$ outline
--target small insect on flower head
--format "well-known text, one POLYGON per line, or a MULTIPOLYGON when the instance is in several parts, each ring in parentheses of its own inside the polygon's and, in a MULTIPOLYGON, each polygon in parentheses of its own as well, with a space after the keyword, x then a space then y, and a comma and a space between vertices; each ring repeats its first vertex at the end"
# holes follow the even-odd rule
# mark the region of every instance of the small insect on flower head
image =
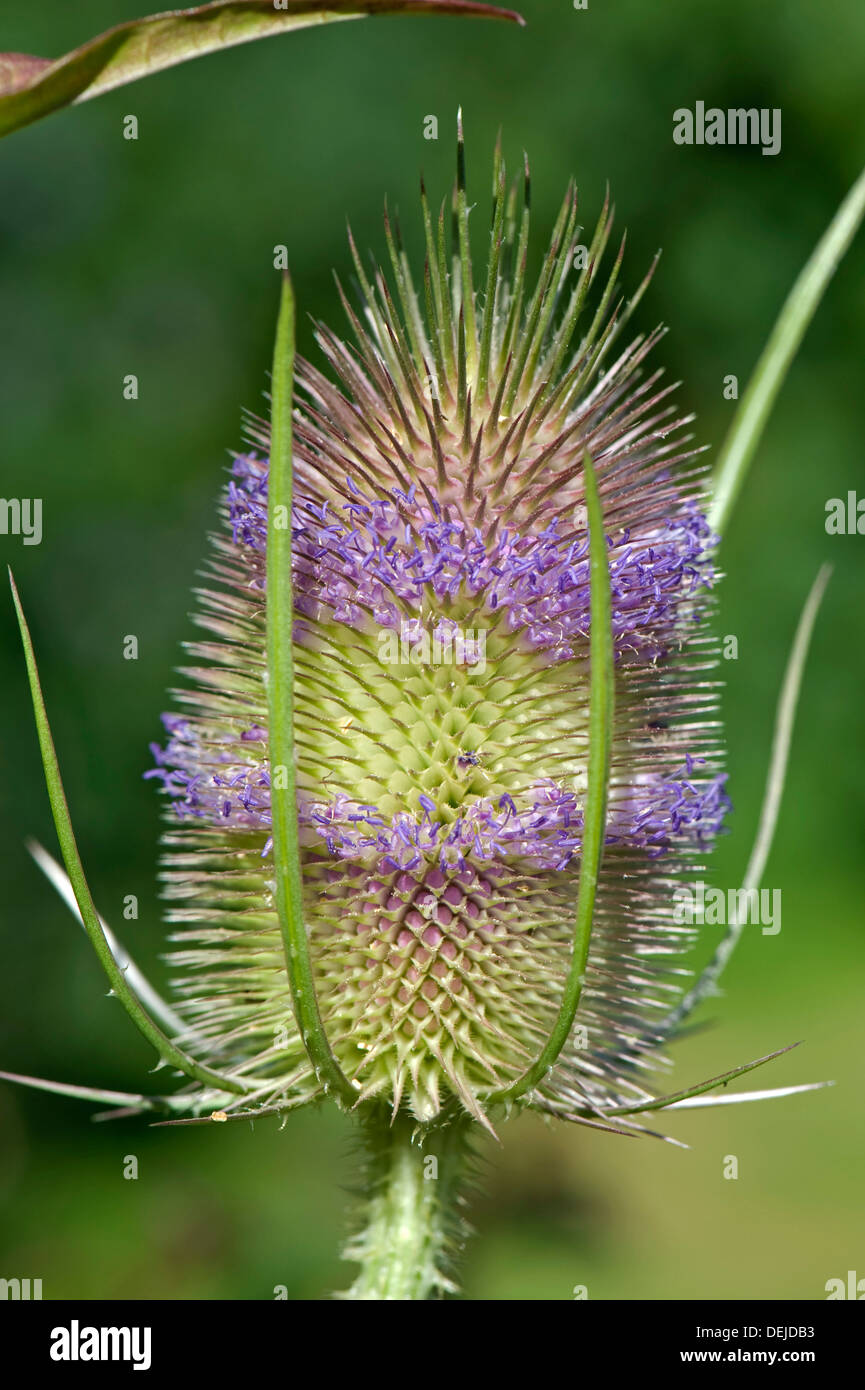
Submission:
MULTIPOLYGON (((589 754, 590 546, 585 456, 594 461, 608 553, 616 695, 604 851, 585 981, 574 1030, 551 1069, 525 1099, 562 1117, 583 1118, 651 1099, 640 1079, 658 1046, 662 1019, 679 997, 689 930, 672 919, 674 885, 710 845, 725 811, 709 613, 713 538, 700 506, 703 469, 660 370, 646 367, 661 330, 623 342, 622 333, 649 277, 628 304, 616 296, 623 246, 595 297, 614 217, 607 201, 582 257, 575 188, 569 187, 536 284, 528 283, 529 181, 509 191, 500 152, 495 155, 490 255, 482 282, 474 282, 461 139, 448 254, 446 206, 435 221, 422 193, 427 260, 414 279, 394 219, 385 217, 392 276, 366 272, 352 244, 362 313, 343 295, 352 342, 319 325, 317 338, 330 374, 304 361, 297 367, 292 528, 296 766, 305 919, 322 1021, 335 1057, 361 1101, 375 1097, 426 1122, 457 1106, 479 1119, 536 1058, 555 1021, 569 965, 581 864, 589 754)), ((253 420, 249 451, 235 458, 198 620, 208 637, 190 646, 193 660, 155 770, 172 802, 164 875, 177 935, 180 1005, 199 1058, 245 1080, 248 1093, 222 1108, 290 1108, 322 1093, 294 1020, 274 897, 270 799, 280 769, 269 766, 265 643, 269 429, 253 420)), ((213 1106, 212 1092, 190 1090, 189 1108, 213 1106)))

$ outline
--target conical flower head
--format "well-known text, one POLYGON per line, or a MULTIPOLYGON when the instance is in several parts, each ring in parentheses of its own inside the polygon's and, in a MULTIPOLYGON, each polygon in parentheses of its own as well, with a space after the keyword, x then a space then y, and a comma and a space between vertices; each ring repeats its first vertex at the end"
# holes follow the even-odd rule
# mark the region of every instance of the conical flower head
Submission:
MULTIPOLYGON (((427 252, 422 281, 413 279, 394 221, 385 219, 392 274, 368 276, 355 252, 362 314, 345 298, 351 342, 320 326, 317 337, 331 373, 299 363, 291 526, 295 616, 295 744, 305 917, 322 1021, 335 1057, 361 1100, 378 1097, 427 1121, 456 1103, 476 1117, 535 1060, 555 1020, 570 960, 582 848, 589 749, 590 574, 585 459, 590 454, 600 490, 609 560, 616 695, 605 842, 589 960, 576 1024, 553 1069, 531 1093, 531 1103, 565 1116, 597 1114, 650 1096, 637 1079, 661 1037, 660 1021, 678 997, 688 930, 673 923, 673 888, 714 837, 725 808, 713 685, 714 644, 706 629, 712 538, 700 508, 701 467, 659 372, 644 367, 659 331, 621 346, 620 334, 646 282, 627 306, 616 299, 621 248, 599 295, 593 293, 612 229, 606 204, 587 248, 580 241, 575 190, 569 188, 536 284, 528 286, 529 196, 507 188, 501 157, 495 159, 490 257, 482 286, 473 280, 461 144, 448 251, 446 208, 435 222, 423 197, 427 252)), ((320 1093, 294 1019, 274 899, 270 808, 265 645, 269 430, 253 420, 249 451, 235 458, 199 620, 209 639, 196 643, 182 714, 167 716, 168 746, 158 751, 158 771, 173 802, 165 877, 180 940, 182 1006, 201 1055, 253 1083, 252 1102, 285 1109, 320 1093)))

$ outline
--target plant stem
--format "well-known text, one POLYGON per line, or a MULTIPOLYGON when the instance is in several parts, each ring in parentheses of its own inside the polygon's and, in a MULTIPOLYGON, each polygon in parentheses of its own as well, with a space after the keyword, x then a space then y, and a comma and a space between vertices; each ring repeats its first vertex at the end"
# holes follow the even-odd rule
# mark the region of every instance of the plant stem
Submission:
POLYGON ((360 1264, 362 1270, 349 1290, 340 1297, 357 1300, 423 1300, 439 1298, 457 1289, 445 1271, 468 1233, 460 1213, 460 1189, 471 1121, 466 1117, 432 1127, 423 1125, 400 1113, 391 1124, 389 1111, 380 1110, 366 1122, 370 1150, 363 1226, 346 1247, 345 1258, 360 1264))

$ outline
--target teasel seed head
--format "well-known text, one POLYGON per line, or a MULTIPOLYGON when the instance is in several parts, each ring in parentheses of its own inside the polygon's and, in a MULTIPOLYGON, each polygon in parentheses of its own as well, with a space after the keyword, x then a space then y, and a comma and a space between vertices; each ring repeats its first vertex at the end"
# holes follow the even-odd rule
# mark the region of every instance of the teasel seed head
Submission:
MULTIPOLYGON (((509 190, 500 150, 494 160, 492 226, 483 283, 472 269, 461 135, 454 199, 434 217, 422 191, 426 252, 422 278, 413 278, 396 219, 385 214, 391 276, 366 271, 352 243, 361 312, 342 291, 351 340, 319 324, 316 337, 329 371, 298 363, 292 517, 296 769, 305 920, 322 1022, 334 1055, 361 1103, 377 1099, 426 1123, 457 1108, 488 1124, 489 1101, 507 1091, 538 1055, 555 1019, 570 959, 581 862, 589 747, 590 568, 585 459, 594 461, 608 551, 616 693, 604 852, 585 980, 573 1031, 553 1067, 523 1099, 541 1110, 577 1120, 651 1100, 646 1073, 659 1062, 660 1022, 681 995, 691 929, 673 923, 673 889, 711 846, 726 809, 712 631, 713 537, 702 511, 703 470, 688 425, 649 358, 663 331, 621 340, 649 276, 628 303, 617 295, 624 241, 608 261, 614 213, 607 198, 583 257, 575 188, 569 187, 536 283, 528 282, 530 174, 509 190)), ((285 770, 269 766, 265 638, 269 427, 252 418, 247 450, 235 458, 197 616, 201 629, 154 770, 171 802, 163 879, 176 932, 179 1005, 198 1057, 245 1080, 249 1090, 225 1108, 292 1108, 322 1094, 294 1017, 275 903, 270 821, 271 787, 285 770)), ((188 1106, 207 1108, 210 1093, 191 1086, 188 1106)))

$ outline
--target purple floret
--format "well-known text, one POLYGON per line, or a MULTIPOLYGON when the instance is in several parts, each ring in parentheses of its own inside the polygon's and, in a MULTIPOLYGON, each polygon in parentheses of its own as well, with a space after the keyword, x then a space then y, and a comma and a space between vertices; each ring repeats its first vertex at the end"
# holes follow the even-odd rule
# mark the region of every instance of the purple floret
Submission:
MULTIPOLYGON (((590 622, 589 545, 585 525, 566 541, 555 520, 533 535, 505 529, 490 536, 443 511, 413 488, 371 501, 348 479, 348 500, 339 510, 296 493, 293 514, 295 602, 298 613, 312 619, 323 614, 352 628, 370 622, 384 629, 408 628, 458 595, 470 599, 478 626, 502 616, 509 632, 521 634, 532 649, 555 661, 586 653, 590 622)), ((516 796, 469 797, 456 818, 442 818, 431 795, 418 796, 417 808, 388 816, 341 793, 328 801, 298 800, 299 825, 306 845, 322 845, 337 860, 375 861, 394 871, 437 862, 441 870, 463 870, 468 862, 521 861, 540 871, 562 870, 582 851, 583 810, 575 792, 543 776, 516 796)), ((713 584, 712 531, 693 501, 659 524, 608 536, 614 648, 618 661, 640 666, 654 663, 681 638, 683 624, 699 617, 693 597, 713 584)), ((168 746, 154 749, 157 766, 147 775, 160 778, 179 815, 264 833, 269 852, 271 819, 267 731, 255 722, 241 731, 219 732, 201 721, 165 716, 168 746)), ((702 845, 716 835, 729 804, 722 776, 694 781, 691 758, 676 773, 641 773, 610 789, 607 843, 641 849, 650 858, 662 855, 676 842, 702 845)), ((236 459, 226 499, 234 544, 246 556, 251 585, 262 587, 267 533, 267 460, 248 455, 236 459)))
MULTIPOLYGON (((536 534, 524 535, 505 529, 490 542, 479 529, 447 516, 413 491, 393 490, 393 500, 367 500, 349 479, 354 500, 342 506, 342 516, 327 505, 296 498, 293 516, 293 541, 296 553, 295 596, 298 611, 314 617, 323 604, 337 621, 356 626, 367 618, 380 628, 396 629, 414 609, 462 594, 480 602, 488 617, 504 612, 510 632, 521 632, 533 647, 561 661, 574 657, 574 643, 585 643, 589 629, 589 543, 586 528, 566 542, 555 521, 536 534)), ((661 524, 608 537, 614 647, 617 658, 656 659, 667 650, 689 600, 715 581, 711 553, 715 539, 703 514, 694 503, 687 503, 661 524)), ((229 492, 229 515, 235 543, 264 556, 267 531, 267 461, 247 456, 235 460, 229 492)))
MULTIPOLYGON (((378 860, 384 868, 413 870, 423 861, 437 861, 442 869, 465 868, 467 861, 527 860, 536 870, 562 870, 581 852, 584 811, 575 793, 542 779, 518 797, 474 798, 457 819, 448 824, 437 813, 435 802, 426 795, 419 796, 420 814, 403 812, 387 819, 375 806, 357 803, 342 793, 327 803, 298 800, 298 819, 308 843, 323 842, 329 853, 340 860, 378 860)), ((270 832, 271 822, 269 768, 264 759, 238 765, 235 741, 203 746, 192 724, 173 717, 164 721, 172 736, 165 750, 153 749, 160 765, 145 775, 160 778, 179 815, 208 821, 229 820, 238 828, 270 832)), ((650 858, 664 854, 674 841, 707 842, 717 834, 729 805, 724 774, 702 784, 693 780, 694 760, 669 777, 647 774, 626 788, 612 789, 607 824, 607 844, 644 849, 650 858)))

